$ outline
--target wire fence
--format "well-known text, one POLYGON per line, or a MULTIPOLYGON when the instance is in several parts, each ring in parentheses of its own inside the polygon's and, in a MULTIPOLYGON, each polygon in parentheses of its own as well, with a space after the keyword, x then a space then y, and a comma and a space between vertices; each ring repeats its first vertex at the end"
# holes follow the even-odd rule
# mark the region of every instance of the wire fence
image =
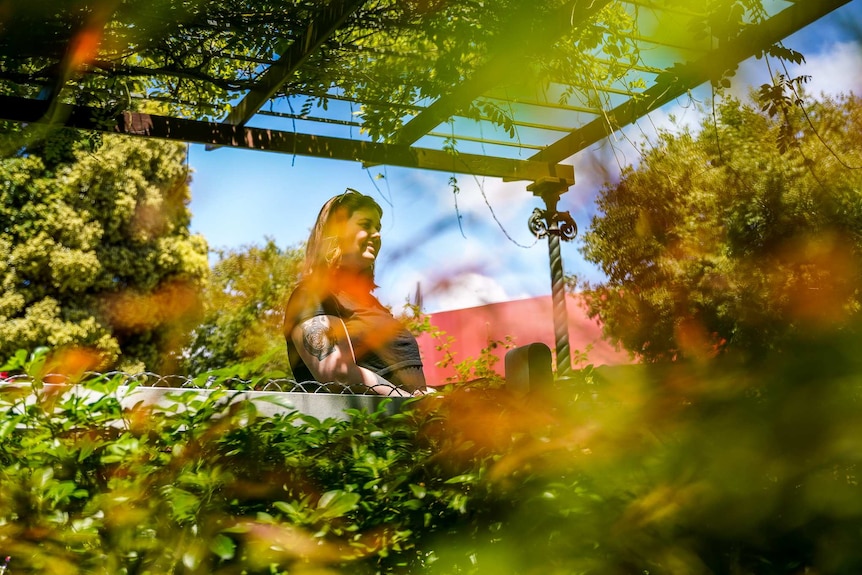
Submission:
MULTIPOLYGON (((352 386, 334 382, 324 383, 313 381, 298 382, 288 378, 258 378, 246 379, 234 377, 166 375, 144 372, 132 374, 118 371, 104 372, 87 372, 80 376, 73 377, 65 374, 46 374, 39 379, 42 383, 63 385, 76 384, 94 384, 111 382, 115 384, 138 387, 157 387, 202 390, 225 389, 247 391, 290 392, 301 393, 353 395, 398 395, 397 389, 386 386, 362 386, 352 386)), ((32 384, 35 378, 25 374, 17 374, 0 377, 0 384, 32 384)))

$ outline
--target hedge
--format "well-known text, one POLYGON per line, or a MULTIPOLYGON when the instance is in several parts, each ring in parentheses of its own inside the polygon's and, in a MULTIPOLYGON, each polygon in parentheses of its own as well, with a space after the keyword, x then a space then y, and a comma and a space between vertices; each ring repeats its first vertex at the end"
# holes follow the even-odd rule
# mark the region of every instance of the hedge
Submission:
POLYGON ((0 553, 10 557, 9 573, 93 574, 362 574, 366 573, 499 574, 862 573, 862 497, 857 477, 862 449, 859 342, 855 335, 820 336, 754 364, 736 364, 730 359, 700 363, 582 370, 573 378, 520 397, 500 388, 461 387, 405 403, 399 413, 354 411, 350 420, 318 419, 295 412, 263 418, 250 401, 220 407, 218 392, 190 407, 181 392, 173 405, 121 407, 118 382, 109 378, 83 378, 78 384, 99 390, 102 396, 62 395, 37 381, 31 388, 0 384, 0 553))

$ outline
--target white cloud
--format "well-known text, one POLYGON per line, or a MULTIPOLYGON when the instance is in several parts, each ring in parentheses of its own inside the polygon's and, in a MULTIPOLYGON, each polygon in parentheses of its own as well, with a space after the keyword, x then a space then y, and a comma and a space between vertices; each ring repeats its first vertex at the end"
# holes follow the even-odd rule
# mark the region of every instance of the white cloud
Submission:
POLYGON ((479 273, 469 272, 451 277, 446 285, 438 285, 436 289, 426 292, 424 296, 425 302, 424 308, 428 312, 435 312, 466 308, 527 297, 527 294, 520 293, 512 295, 495 279, 479 273))
MULTIPOLYGON (((800 64, 787 64, 787 71, 774 59, 770 60, 772 73, 795 77, 806 74, 811 77, 805 88, 808 94, 813 97, 818 97, 822 94, 834 95, 852 92, 858 94, 862 93, 862 47, 857 41, 835 42, 825 45, 824 49, 816 53, 803 52, 807 62, 800 64)), ((751 89, 758 90, 760 85, 770 82, 770 68, 763 59, 752 58, 743 63, 733 78, 730 93, 741 99, 746 99, 751 89)))
POLYGON ((856 94, 862 94, 862 48, 858 42, 841 42, 832 44, 823 52, 811 55, 806 54, 806 64, 791 67, 790 72, 792 76, 803 74, 811 75, 811 80, 805 87, 811 95, 818 96, 822 93, 833 95, 852 92, 856 94))

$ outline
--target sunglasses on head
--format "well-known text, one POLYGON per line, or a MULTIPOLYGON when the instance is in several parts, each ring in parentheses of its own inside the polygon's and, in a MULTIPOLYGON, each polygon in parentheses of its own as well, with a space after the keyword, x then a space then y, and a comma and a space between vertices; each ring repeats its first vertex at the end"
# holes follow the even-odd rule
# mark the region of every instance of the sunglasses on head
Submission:
POLYGON ((357 190, 348 187, 345 190, 339 197, 341 198, 350 196, 355 194, 358 195, 363 195, 362 193, 357 190))
POLYGON ((334 197, 332 201, 332 206, 335 207, 339 206, 341 203, 349 197, 355 195, 362 195, 360 191, 347 187, 343 193, 339 195, 334 197))

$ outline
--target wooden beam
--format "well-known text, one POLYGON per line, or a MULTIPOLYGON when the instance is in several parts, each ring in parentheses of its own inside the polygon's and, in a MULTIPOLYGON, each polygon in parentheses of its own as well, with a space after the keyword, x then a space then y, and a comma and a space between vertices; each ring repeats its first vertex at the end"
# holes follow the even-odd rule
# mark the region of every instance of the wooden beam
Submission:
POLYGON ((318 18, 309 22, 306 28, 297 36, 289 47, 258 79, 255 86, 231 111, 224 121, 224 124, 243 125, 250 120, 265 103, 269 100, 297 69, 309 55, 315 51, 343 24, 345 20, 363 4, 365 0, 333 0, 322 9, 318 18))
POLYGON ((505 103, 517 104, 534 107, 545 108, 555 110, 577 112, 597 116, 603 113, 600 108, 591 108, 568 104, 562 104, 546 100, 530 99, 518 96, 511 97, 504 95, 496 95, 490 93, 482 96, 482 99, 501 101, 505 103))
POLYGON ((554 163, 562 161, 685 93, 689 90, 706 82, 718 71, 729 68, 752 56, 760 54, 767 48, 845 4, 851 0, 819 0, 796 3, 759 25, 745 29, 737 38, 699 60, 672 68, 656 78, 656 82, 639 97, 631 99, 565 136, 528 159, 535 161, 554 163))
MULTIPOLYGON (((522 60, 526 52, 540 50, 550 46, 560 38, 552 31, 560 29, 561 15, 557 14, 553 21, 539 22, 531 33, 540 38, 531 38, 529 50, 518 39, 517 30, 522 29, 529 19, 523 18, 524 13, 520 12, 512 17, 512 27, 502 34, 501 45, 491 51, 492 57, 488 64, 477 70, 473 76, 458 86, 451 92, 439 98, 420 113, 405 124, 395 137, 398 144, 411 145, 437 126, 463 110, 474 100, 489 90, 503 83, 507 77, 518 73, 514 63, 522 60)), ((578 1, 562 21, 569 20, 575 27, 586 21, 607 5, 611 0, 595 0, 589 3, 578 1)))
MULTIPOLYGON (((261 110, 258 115, 294 120, 342 126, 352 128, 363 128, 362 122, 329 118, 321 116, 261 110)), ((490 143, 515 147, 522 147, 518 141, 499 141, 477 137, 468 136, 461 134, 429 132, 426 136, 432 136, 444 138, 451 138, 462 141, 472 141, 484 143, 490 143)), ((569 132, 571 128, 541 123, 512 120, 512 126, 546 131, 569 132)), ((492 122, 492 118, 481 116, 476 119, 469 118, 472 121, 492 122)), ((535 147, 543 150, 544 145, 535 147)), ((523 147, 528 148, 533 146, 525 145, 523 147)))
MULTIPOLYGON (((439 150, 313 135, 168 117, 143 113, 125 112, 107 118, 104 111, 88 107, 59 104, 50 127, 66 127, 205 144, 360 162, 373 165, 380 164, 517 180, 536 181, 553 177, 574 184, 573 166, 461 153, 451 153, 439 150)), ((26 123, 44 123, 47 109, 47 102, 9 96, 0 96, 0 119, 26 123)))

